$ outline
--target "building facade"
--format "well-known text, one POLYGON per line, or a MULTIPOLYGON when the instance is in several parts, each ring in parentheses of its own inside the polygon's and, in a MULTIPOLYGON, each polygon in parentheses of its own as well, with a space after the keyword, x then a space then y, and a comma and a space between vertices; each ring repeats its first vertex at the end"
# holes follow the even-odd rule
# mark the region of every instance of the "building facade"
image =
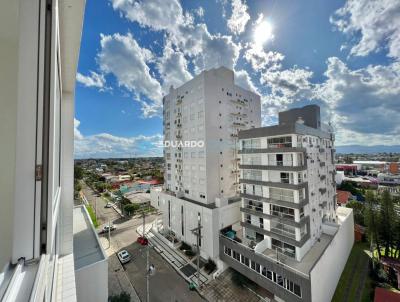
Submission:
POLYGON ((279 125, 245 130, 239 132, 240 178, 242 203, 240 227, 230 226, 221 232, 220 247, 221 259, 271 292, 274 299, 278 301, 330 301, 354 241, 352 211, 345 208, 336 209, 334 153, 334 136, 329 126, 321 125, 319 107, 312 105, 279 113, 279 125), (337 262, 328 255, 343 259, 337 262))
POLYGON ((237 147, 239 130, 259 127, 261 118, 260 107, 260 96, 235 85, 233 70, 221 67, 205 71, 180 87, 175 89, 171 87, 169 94, 163 98, 164 132, 165 183, 162 191, 152 190, 152 204, 163 211, 163 223, 165 227, 173 231, 177 237, 191 244, 196 244, 196 239, 191 230, 197 226, 197 216, 201 217, 203 227, 201 252, 203 256, 214 258, 218 256, 218 230, 239 219, 239 176, 237 147))
POLYGON ((73 182, 74 94, 85 1, 53 0, 20 0, 3 2, 0 6, 0 68, 2 75, 0 79, 0 97, 2 108, 0 112, 0 162, 3 172, 0 177, 0 197, 2 205, 0 216, 2 227, 0 242, 0 301, 106 301, 108 295, 107 284, 107 260, 86 211, 82 211, 74 218, 73 182), (87 238, 84 242, 97 250, 95 259, 88 260, 84 244, 76 244, 76 239, 81 239, 85 233, 87 238), (84 286, 82 277, 88 268, 97 271, 90 279, 90 286, 84 286))

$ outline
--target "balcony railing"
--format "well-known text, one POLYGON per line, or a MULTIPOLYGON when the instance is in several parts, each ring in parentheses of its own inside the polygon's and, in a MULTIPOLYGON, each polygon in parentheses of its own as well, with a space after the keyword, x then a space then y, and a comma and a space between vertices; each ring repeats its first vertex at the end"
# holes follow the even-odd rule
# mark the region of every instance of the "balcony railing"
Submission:
POLYGON ((263 206, 261 205, 262 206, 258 205, 258 206, 256 205, 252 205, 247 203, 247 205, 245 202, 244 207, 248 209, 257 211, 259 212, 263 212, 263 206))
POLYGON ((271 226, 270 230, 275 233, 292 239, 296 239, 295 229, 294 231, 293 228, 291 228, 281 223, 277 223, 275 226, 271 226))
MULTIPOLYGON (((292 272, 304 278, 309 279, 309 275, 290 266, 280 261, 277 258, 266 255, 265 253, 255 252, 259 257, 261 257, 273 265, 275 265, 279 262, 279 265, 292 272)), ((227 236, 223 233, 220 233, 220 242, 222 242, 225 240, 232 243, 236 245, 240 248, 246 249, 246 250, 254 252, 254 247, 251 247, 246 245, 241 242, 241 240, 237 240, 237 238, 234 239, 227 236)))
POLYGON ((291 143, 287 142, 289 143, 270 143, 268 144, 268 148, 290 148, 292 147, 292 143, 290 142, 291 143))
POLYGON ((284 213, 277 211, 271 211, 270 215, 274 216, 278 218, 281 218, 289 220, 295 221, 295 219, 294 215, 292 215, 284 213))

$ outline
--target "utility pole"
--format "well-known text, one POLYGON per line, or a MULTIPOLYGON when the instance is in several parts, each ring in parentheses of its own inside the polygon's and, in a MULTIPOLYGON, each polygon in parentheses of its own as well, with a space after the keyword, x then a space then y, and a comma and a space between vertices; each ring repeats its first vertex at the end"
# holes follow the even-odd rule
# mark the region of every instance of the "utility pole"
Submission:
POLYGON ((94 212, 95 210, 95 217, 97 221, 97 198, 95 195, 95 207, 94 212))
MULTIPOLYGON (((146 302, 150 302, 150 296, 149 281, 150 274, 149 255, 149 247, 147 242, 145 249, 146 249, 146 302)), ((145 212, 144 210, 142 211, 143 225, 142 238, 144 243, 145 237, 145 212)))
POLYGON ((110 219, 108 222, 108 235, 109 249, 111 245, 111 238, 110 233, 111 235, 111 230, 110 219))
POLYGON ((145 301, 150 302, 150 297, 149 280, 150 274, 149 257, 149 250, 148 245, 147 243, 146 250, 146 282, 147 300, 145 301))
POLYGON ((198 214, 198 225, 195 229, 191 230, 193 234, 197 236, 197 275, 198 286, 200 287, 200 249, 201 231, 201 227, 202 229, 201 222, 201 217, 199 212, 198 214))

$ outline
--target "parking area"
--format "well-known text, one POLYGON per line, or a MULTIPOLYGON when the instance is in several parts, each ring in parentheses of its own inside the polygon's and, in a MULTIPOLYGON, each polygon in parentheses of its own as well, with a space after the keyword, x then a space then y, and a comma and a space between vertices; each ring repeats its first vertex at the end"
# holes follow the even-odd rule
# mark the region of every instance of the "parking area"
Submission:
MULTIPOLYGON (((188 287, 188 283, 156 252, 151 247, 149 250, 149 263, 154 265, 156 270, 154 275, 150 277, 150 301, 155 302, 205 302, 196 291, 190 291, 188 287)), ((145 277, 146 267, 146 253, 144 247, 136 243, 134 243, 124 248, 131 254, 133 259, 128 263, 123 266, 131 282, 142 301, 146 301, 146 281, 145 277)))

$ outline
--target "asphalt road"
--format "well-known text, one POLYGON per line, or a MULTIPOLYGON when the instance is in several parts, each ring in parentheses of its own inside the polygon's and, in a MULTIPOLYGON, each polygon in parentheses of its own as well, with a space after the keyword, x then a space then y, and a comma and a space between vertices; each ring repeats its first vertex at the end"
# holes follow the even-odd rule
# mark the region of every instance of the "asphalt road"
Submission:
MULTIPOLYGON (((130 263, 123 265, 125 273, 138 294, 142 301, 146 301, 146 282, 145 278, 146 260, 144 251, 142 251, 143 247, 136 242, 138 236, 136 229, 143 223, 142 218, 135 218, 129 219, 121 218, 119 214, 112 208, 104 208, 107 202, 104 198, 97 196, 88 186, 84 185, 82 190, 90 204, 97 209, 97 218, 100 224, 99 229, 110 220, 117 229, 111 233, 111 245, 112 249, 108 249, 107 241, 101 240, 106 243, 104 247, 107 253, 110 251, 118 251, 125 249, 133 255, 133 259, 130 263)), ((156 272, 150 279, 150 300, 153 302, 204 302, 197 292, 188 290, 188 284, 159 254, 150 248, 149 255, 150 262, 156 267, 156 272)), ((109 262, 109 292, 114 294, 120 292, 122 288, 119 279, 115 276, 121 272, 115 271, 111 260, 109 262)), ((146 217, 146 223, 152 222, 160 216, 153 214, 146 217)), ((102 237, 107 237, 107 233, 99 236, 102 237)), ((109 258, 116 256, 109 254, 109 258)))
POLYGON ((95 193, 88 187, 84 184, 82 188, 82 190, 88 201, 95 211, 97 216, 97 219, 100 225, 106 224, 110 219, 110 221, 114 221, 120 218, 119 214, 113 209, 111 208, 105 208, 105 204, 106 205, 108 201, 100 196, 96 196, 96 193, 95 193))
MULTIPOLYGON (((205 300, 200 297, 196 291, 189 291, 188 284, 156 251, 149 247, 149 263, 155 265, 155 274, 150 277, 150 301, 155 302, 205 302, 205 300)), ((146 280, 145 276, 146 270, 146 253, 145 248, 137 243, 134 243, 124 248, 133 256, 131 262, 123 265, 126 272, 141 300, 146 302, 146 280)))

